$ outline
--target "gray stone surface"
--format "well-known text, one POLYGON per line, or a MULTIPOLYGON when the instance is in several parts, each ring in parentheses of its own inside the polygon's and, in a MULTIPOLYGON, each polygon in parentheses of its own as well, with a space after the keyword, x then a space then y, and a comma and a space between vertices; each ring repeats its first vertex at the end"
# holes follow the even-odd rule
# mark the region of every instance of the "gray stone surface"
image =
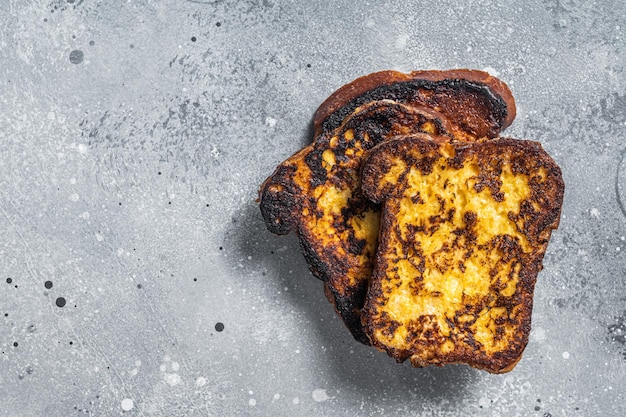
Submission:
POLYGON ((0 416, 212 416, 235 415, 302 416, 626 416, 626 75, 626 7, 623 1, 471 1, 409 2, 177 0, 3 0, 0 11, 0 416), (567 189, 560 230, 554 234, 536 288, 532 335, 522 361, 511 374, 496 376, 462 366, 414 370, 352 340, 324 298, 321 283, 309 274, 294 237, 275 237, 264 229, 255 200, 258 186, 278 163, 308 142, 311 115, 324 98, 341 85, 361 75, 384 69, 460 68, 487 69, 509 83, 518 103, 518 118, 506 134, 540 141, 562 167, 567 189))

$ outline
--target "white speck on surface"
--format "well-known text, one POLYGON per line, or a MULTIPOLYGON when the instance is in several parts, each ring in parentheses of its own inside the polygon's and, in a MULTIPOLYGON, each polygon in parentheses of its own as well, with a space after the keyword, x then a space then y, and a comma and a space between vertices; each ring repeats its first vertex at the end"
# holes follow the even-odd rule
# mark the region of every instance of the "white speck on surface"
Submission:
POLYGON ((79 144, 77 147, 79 153, 82 154, 86 154, 87 152, 87 146, 84 144, 79 144))
POLYGON ((498 77, 499 75, 499 73, 495 68, 491 67, 485 67, 484 66, 483 71, 486 72, 491 75, 495 77, 498 77))
POLYGON ((403 33, 405 34, 401 34, 396 38, 395 45, 396 48, 401 50, 406 49, 408 41, 410 38, 409 34, 403 33))
POLYGON ((72 177, 73 178, 70 178, 69 182, 71 185, 75 185, 77 182, 76 178, 72 177))
POLYGON ((569 359, 570 357, 570 356, 569 352, 565 351, 562 353, 562 357, 565 359, 569 359))
POLYGON ((249 402, 248 402, 250 406, 255 406, 256 404, 256 400, 253 398, 249 399, 249 402))
POLYGON ((534 341, 540 342, 545 340, 546 338, 546 334, 544 329, 540 327, 537 327, 532 329, 531 334, 531 339, 534 341))
POLYGON ((251 390, 248 391, 249 395, 253 395, 253 391, 251 390))
POLYGON ((270 127, 275 127, 277 122, 278 121, 274 118, 268 116, 265 120, 265 124, 270 127))
POLYGON ((199 387, 205 386, 207 382, 206 378, 202 377, 198 377, 196 381, 196 385, 199 387))
POLYGON ((133 400, 129 398, 124 398, 121 403, 121 407, 123 411, 129 411, 133 409, 134 407, 134 402, 133 400))
POLYGON ((95 233, 95 237, 98 242, 102 242, 104 239, 104 237, 99 233, 95 233))
POLYGON ((80 214, 82 215, 78 216, 83 219, 89 219, 90 215, 90 213, 86 211, 80 214))
POLYGON ((275 400, 279 400, 280 398, 280 394, 276 393, 275 395, 274 393, 273 399, 275 400))
POLYGON ((325 389, 314 389, 312 393, 312 398, 317 402, 323 402, 328 400, 329 398, 327 394, 325 389))
POLYGON ((142 362, 140 360, 136 360, 138 361, 135 361, 135 366, 137 367, 141 366, 142 362))
POLYGON ((172 370, 176 372, 177 371, 179 371, 180 367, 179 363, 177 362, 172 362, 171 366, 172 370))
POLYGON ((599 210, 596 208, 591 208, 590 213, 591 216, 596 218, 599 219, 600 215, 599 210))
POLYGON ((75 202, 79 201, 79 197, 80 198, 78 194, 75 193, 73 194, 68 198, 72 201, 75 202))
POLYGON ((173 373, 175 374, 170 374, 166 373, 164 376, 164 379, 167 384, 171 386, 175 386, 181 383, 182 380, 179 374, 173 373))
POLYGON ((138 369, 134 368, 136 369, 132 369, 130 372, 131 376, 136 376, 138 373, 138 369))
POLYGON ((168 362, 171 361, 171 357, 169 355, 165 355, 163 359, 164 362, 168 362))
POLYGON ((50 120, 55 120, 56 116, 54 112, 51 111, 47 113, 47 119, 50 120))
POLYGON ((491 403, 489 399, 486 397, 484 396, 480 398, 478 402, 479 406, 480 406, 483 408, 487 408, 491 403))
POLYGON ((292 402, 295 405, 299 404, 299 402, 300 402, 298 397, 295 397, 292 402))
POLYGON ((166 371, 166 367, 163 363, 159 368, 161 372, 165 372, 166 371))

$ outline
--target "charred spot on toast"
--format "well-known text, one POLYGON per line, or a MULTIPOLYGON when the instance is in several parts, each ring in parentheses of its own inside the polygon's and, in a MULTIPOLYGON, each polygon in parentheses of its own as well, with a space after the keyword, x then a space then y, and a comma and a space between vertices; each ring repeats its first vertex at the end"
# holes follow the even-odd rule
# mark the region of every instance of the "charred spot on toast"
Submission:
POLYGON ((462 362, 495 373, 507 371, 518 361, 528 340, 534 286, 551 232, 558 226, 564 186, 558 167, 536 142, 502 139, 473 143, 438 143, 423 135, 390 140, 374 149, 363 164, 362 190, 367 197, 383 203, 380 239, 376 257, 376 264, 362 316, 364 327, 374 346, 386 351, 398 361, 409 359, 414 366, 439 365, 462 362))
POLYGON ((362 300, 364 300, 367 289, 366 283, 357 286, 349 287, 353 294, 338 293, 325 282, 324 288, 327 299, 333 305, 336 312, 350 331, 355 340, 364 344, 369 345, 369 340, 361 324, 361 316, 362 300))
POLYGON ((294 226, 291 217, 298 200, 299 188, 291 181, 291 177, 297 168, 296 166, 280 165, 271 177, 272 181, 263 185, 263 191, 260 196, 260 203, 261 211, 266 227, 273 233, 279 235, 284 235, 290 232, 294 226))

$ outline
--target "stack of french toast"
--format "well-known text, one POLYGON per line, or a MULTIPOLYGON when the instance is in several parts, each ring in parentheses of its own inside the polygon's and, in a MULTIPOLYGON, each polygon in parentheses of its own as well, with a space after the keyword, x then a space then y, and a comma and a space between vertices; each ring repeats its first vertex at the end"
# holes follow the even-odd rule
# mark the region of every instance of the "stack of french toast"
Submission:
POLYGON ((399 362, 409 359, 414 367, 462 363, 494 373, 509 372, 518 362, 529 338, 534 288, 551 233, 558 227, 564 190, 560 168, 537 142, 500 137, 500 132, 511 124, 517 114, 513 96, 505 83, 483 71, 453 70, 449 71, 379 72, 362 77, 336 90, 318 109, 313 118, 314 136, 312 143, 285 160, 260 187, 260 207, 267 229, 276 234, 298 233, 301 249, 313 274, 324 282, 325 294, 355 339, 384 351, 399 362))

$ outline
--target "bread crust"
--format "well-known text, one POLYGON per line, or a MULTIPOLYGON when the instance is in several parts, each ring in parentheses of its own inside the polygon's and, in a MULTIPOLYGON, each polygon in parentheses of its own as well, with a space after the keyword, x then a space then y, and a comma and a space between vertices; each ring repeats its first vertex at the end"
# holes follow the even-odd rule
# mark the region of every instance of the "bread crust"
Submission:
POLYGON ((551 233, 558 227, 564 191, 564 185, 559 167, 537 142, 503 138, 472 143, 449 143, 444 139, 419 134, 390 140, 371 150, 362 165, 362 191, 367 198, 382 204, 382 218, 375 265, 362 313, 362 324, 373 345, 400 362, 409 359, 415 367, 462 363, 494 373, 509 372, 519 360, 527 343, 530 330, 534 286, 551 233))

